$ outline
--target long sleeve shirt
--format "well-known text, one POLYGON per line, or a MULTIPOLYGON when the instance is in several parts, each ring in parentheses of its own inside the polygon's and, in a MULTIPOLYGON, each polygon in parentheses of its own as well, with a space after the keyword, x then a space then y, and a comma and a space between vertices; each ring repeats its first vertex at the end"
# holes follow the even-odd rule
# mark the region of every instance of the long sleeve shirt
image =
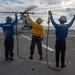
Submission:
POLYGON ((56 23, 53 19, 53 16, 51 14, 51 21, 56 30, 55 32, 56 38, 57 39, 62 39, 62 40, 66 39, 68 34, 68 30, 72 25, 74 21, 75 17, 73 17, 73 18, 69 24, 63 25, 65 24, 61 25, 57 24, 56 23))
POLYGON ((14 26, 17 24, 18 20, 17 15, 15 15, 15 20, 12 22, 0 23, 0 27, 2 27, 5 37, 10 37, 14 35, 14 26))
POLYGON ((33 28, 32 29, 32 35, 35 36, 41 36, 42 40, 43 39, 45 34, 44 27, 40 24, 38 24, 31 19, 28 13, 27 16, 33 28))

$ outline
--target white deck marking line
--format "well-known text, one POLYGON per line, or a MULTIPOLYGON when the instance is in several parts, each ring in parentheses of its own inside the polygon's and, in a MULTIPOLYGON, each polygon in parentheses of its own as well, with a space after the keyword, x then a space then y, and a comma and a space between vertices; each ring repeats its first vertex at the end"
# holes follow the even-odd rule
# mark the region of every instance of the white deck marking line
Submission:
MULTIPOLYGON (((34 62, 46 64, 47 62, 46 61, 38 60, 33 59, 33 60, 25 58, 25 60, 29 61, 33 61, 34 62)), ((53 63, 51 62, 48 63, 53 65, 53 63)), ((18 60, 18 57, 14 57, 17 58, 18 60)))
MULTIPOLYGON (((40 63, 46 64, 47 62, 39 60, 35 60, 25 59, 27 60, 40 63)), ((49 62, 49 64, 53 64, 54 63, 49 62)))
MULTIPOLYGON (((22 34, 19 34, 29 40, 30 40, 32 39, 22 34)), ((47 47, 48 50, 51 51, 55 51, 55 50, 49 47, 47 47)), ((46 48, 46 46, 47 45, 42 44, 42 47, 46 48)))

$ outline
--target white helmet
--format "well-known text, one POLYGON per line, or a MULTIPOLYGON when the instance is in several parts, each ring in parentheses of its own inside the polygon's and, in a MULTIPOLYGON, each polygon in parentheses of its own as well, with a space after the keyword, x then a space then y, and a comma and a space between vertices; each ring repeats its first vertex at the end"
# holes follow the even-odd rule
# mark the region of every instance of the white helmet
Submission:
POLYGON ((66 16, 61 16, 59 19, 60 22, 65 23, 67 22, 67 20, 66 16))
POLYGON ((39 18, 35 21, 39 24, 40 24, 44 21, 40 18, 39 18))

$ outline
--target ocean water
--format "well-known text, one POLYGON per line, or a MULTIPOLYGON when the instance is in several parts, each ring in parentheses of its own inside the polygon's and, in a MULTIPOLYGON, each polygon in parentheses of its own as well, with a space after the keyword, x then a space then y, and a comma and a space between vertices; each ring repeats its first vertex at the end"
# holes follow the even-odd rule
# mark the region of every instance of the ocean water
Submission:
MULTIPOLYGON (((68 29, 71 30, 75 30, 75 26, 72 26, 68 29)), ((55 28, 53 26, 49 26, 49 29, 54 30, 55 28)), ((48 29, 48 26, 44 26, 45 29, 48 29)))
MULTIPOLYGON (((49 26, 50 31, 51 30, 55 30, 56 29, 52 26, 49 26)), ((68 29, 71 30, 75 30, 75 26, 72 26, 68 29)), ((44 26, 44 29, 47 30, 48 28, 48 26, 44 26)), ((4 32, 3 31, 1 27, 0 28, 0 33, 4 32)), ((21 27, 20 28, 21 30, 21 27)))

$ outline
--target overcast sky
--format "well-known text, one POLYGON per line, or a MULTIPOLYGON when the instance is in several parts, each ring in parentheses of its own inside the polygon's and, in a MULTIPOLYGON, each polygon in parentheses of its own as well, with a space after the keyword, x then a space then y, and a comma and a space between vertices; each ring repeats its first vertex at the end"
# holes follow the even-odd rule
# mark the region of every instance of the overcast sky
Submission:
MULTIPOLYGON (((48 16, 47 12, 50 10, 51 10, 56 21, 57 23, 57 19, 58 20, 60 16, 65 15, 68 19, 69 17, 68 21, 69 20, 74 16, 75 12, 75 0, 0 0, 0 11, 23 11, 29 6, 34 5, 38 7, 28 12, 42 13, 47 13, 45 14, 35 14, 30 16, 34 19, 32 20, 36 20, 39 16, 40 17, 44 19, 44 21, 43 25, 46 25, 46 22, 48 18, 48 16)), ((5 17, 9 15, 13 17, 12 14, 2 14, 1 12, 0 17, 0 22, 4 22, 5 18, 5 17)))

